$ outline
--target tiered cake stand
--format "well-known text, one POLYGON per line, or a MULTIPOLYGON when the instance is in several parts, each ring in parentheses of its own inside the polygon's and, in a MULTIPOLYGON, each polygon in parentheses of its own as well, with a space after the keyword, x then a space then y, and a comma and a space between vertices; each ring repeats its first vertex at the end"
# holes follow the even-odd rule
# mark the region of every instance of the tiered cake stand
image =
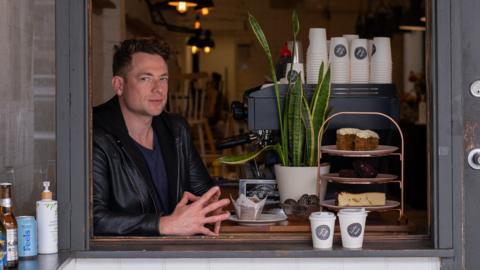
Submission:
MULTIPOLYGON (((376 150, 368 151, 359 151, 337 150, 335 145, 322 145, 318 151, 318 157, 319 169, 322 153, 349 158, 356 157, 364 157, 362 158, 374 157, 397 156, 400 161, 400 176, 395 175, 380 173, 374 178, 349 178, 341 177, 336 173, 331 173, 320 176, 320 169, 317 176, 319 187, 321 186, 321 181, 336 182, 336 183, 357 185, 380 184, 388 184, 392 183, 399 184, 400 188, 400 201, 387 200, 385 205, 379 206, 358 206, 370 211, 399 211, 399 221, 407 221, 404 209, 404 138, 400 127, 396 121, 386 114, 375 112, 340 112, 332 115, 326 119, 320 129, 318 140, 318 145, 321 145, 321 135, 327 123, 334 118, 343 115, 371 115, 383 117, 393 123, 400 135, 401 141, 400 147, 387 145, 379 145, 376 150)), ((322 207, 333 210, 339 210, 343 208, 352 208, 352 206, 338 206, 334 200, 325 200, 319 203, 322 207)))

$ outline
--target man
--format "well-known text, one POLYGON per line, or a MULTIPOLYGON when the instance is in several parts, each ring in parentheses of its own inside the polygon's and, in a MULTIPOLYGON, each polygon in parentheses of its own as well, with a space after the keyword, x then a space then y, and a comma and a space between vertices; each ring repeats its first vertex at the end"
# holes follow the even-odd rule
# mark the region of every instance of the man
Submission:
POLYGON ((116 95, 106 103, 94 108, 93 113, 94 138, 93 149, 93 196, 94 230, 95 235, 218 235, 221 222, 229 217, 229 213, 220 210, 230 202, 226 199, 218 200, 221 191, 212 182, 192 142, 188 125, 183 118, 163 111, 167 102, 168 84, 168 71, 167 62, 169 55, 169 49, 165 42, 154 39, 125 40, 116 49, 113 59, 113 70, 112 87, 116 95), (213 231, 204 225, 215 224, 213 231))

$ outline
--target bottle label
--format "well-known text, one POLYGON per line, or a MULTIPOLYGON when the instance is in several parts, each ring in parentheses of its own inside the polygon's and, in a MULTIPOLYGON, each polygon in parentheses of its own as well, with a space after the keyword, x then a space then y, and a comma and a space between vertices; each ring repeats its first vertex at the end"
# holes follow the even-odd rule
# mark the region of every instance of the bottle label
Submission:
POLYGON ((12 202, 10 198, 4 198, 6 199, 1 199, 0 202, 0 206, 5 207, 12 207, 12 202))
POLYGON ((7 243, 7 261, 14 261, 18 260, 18 248, 17 233, 17 229, 7 229, 6 235, 7 243))
POLYGON ((7 263, 7 257, 6 255, 7 251, 6 240, 6 236, 5 232, 1 233, 0 234, 0 260, 1 258, 0 262, 2 262, 2 267, 0 267, 0 269, 3 269, 3 265, 6 265, 7 263))

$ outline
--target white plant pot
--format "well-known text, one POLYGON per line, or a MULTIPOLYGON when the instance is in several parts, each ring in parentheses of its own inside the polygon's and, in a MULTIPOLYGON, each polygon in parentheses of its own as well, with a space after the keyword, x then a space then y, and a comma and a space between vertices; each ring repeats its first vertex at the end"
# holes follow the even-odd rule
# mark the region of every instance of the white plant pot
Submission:
MULTIPOLYGON (((288 199, 293 199, 296 201, 304 194, 312 195, 311 194, 319 195, 320 201, 323 201, 327 186, 326 180, 322 182, 319 188, 317 180, 318 167, 287 167, 277 164, 275 167, 275 173, 280 196, 280 201, 283 202, 288 199)), ((327 164, 325 166, 321 165, 320 170, 321 175, 329 173, 331 165, 327 164)))

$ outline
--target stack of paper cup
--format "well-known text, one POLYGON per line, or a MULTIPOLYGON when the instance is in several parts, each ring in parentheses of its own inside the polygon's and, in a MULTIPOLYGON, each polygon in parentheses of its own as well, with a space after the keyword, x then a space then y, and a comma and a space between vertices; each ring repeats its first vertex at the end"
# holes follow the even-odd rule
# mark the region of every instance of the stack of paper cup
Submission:
POLYGON ((369 83, 369 61, 367 47, 367 39, 353 39, 351 44, 350 57, 350 83, 369 83))
POLYGON ((349 45, 349 47, 354 39, 358 39, 359 37, 359 35, 353 34, 346 34, 342 36, 346 38, 349 45))
POLYGON ((363 244, 365 224, 367 213, 364 208, 347 208, 339 211, 338 215, 339 219, 341 235, 342 240, 342 244, 344 248, 353 249, 358 249, 362 248, 363 244))
POLYGON ((326 66, 328 61, 327 47, 326 34, 326 30, 323 28, 310 28, 309 33, 309 46, 307 50, 306 59, 306 80, 308 84, 318 84, 319 71, 322 63, 325 65, 324 70, 326 70, 326 66))
POLYGON ((336 217, 335 214, 328 212, 313 212, 309 217, 311 227, 312 239, 313 244, 314 248, 323 249, 332 249, 334 230, 336 217))
POLYGON ((390 38, 386 37, 375 37, 373 43, 372 48, 370 68, 370 83, 392 83, 392 60, 391 51, 390 38))
POLYGON ((330 44, 330 56, 331 80, 332 83, 350 83, 350 61, 347 38, 341 37, 332 37, 330 44))

